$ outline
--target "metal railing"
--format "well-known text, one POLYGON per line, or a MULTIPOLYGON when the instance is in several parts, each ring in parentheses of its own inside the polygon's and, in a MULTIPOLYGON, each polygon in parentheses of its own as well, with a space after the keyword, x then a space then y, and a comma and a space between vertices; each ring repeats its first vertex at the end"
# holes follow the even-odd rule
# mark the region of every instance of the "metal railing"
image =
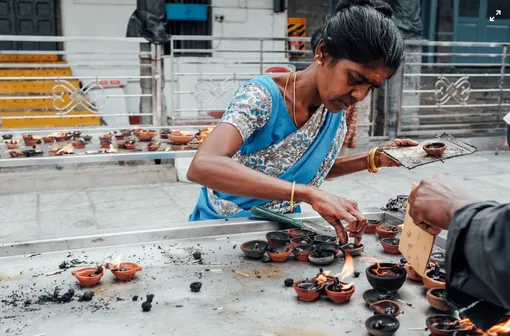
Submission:
MULTIPOLYGON (((5 75, 0 78, 0 83, 45 81, 53 83, 50 92, 40 94, 0 93, 0 123, 13 120, 32 119, 68 119, 98 116, 106 127, 91 127, 99 133, 106 129, 127 128, 127 117, 140 117, 140 127, 149 126, 155 128, 167 126, 192 129, 217 123, 241 83, 255 76, 283 68, 292 71, 303 69, 314 61, 309 38, 269 38, 201 36, 171 36, 169 54, 163 55, 163 46, 150 45, 145 39, 129 38, 10 36, 0 36, 0 41, 35 41, 61 44, 61 50, 53 51, 26 50, 20 51, 0 50, 0 72, 20 68, 20 63, 5 61, 5 54, 27 55, 58 55, 59 63, 34 62, 22 64, 22 69, 71 69, 73 74, 52 76, 25 76, 5 75), (6 102, 19 100, 52 101, 51 109, 58 112, 53 115, 37 115, 36 110, 8 109, 2 107, 6 102), (211 42, 211 49, 195 49, 175 48, 179 41, 203 40, 211 42), (302 50, 288 50, 289 42, 300 42, 303 46, 302 50), (124 83, 115 89, 108 88, 108 80, 124 83)), ((444 132, 462 136, 503 134, 504 126, 502 118, 510 108, 510 85, 508 79, 508 44, 498 43, 407 41, 407 53, 405 63, 393 78, 385 83, 383 89, 375 90, 368 100, 358 105, 358 136, 377 141, 400 136, 430 136, 444 132)), ((33 129, 16 130, 24 133, 43 132, 33 129)), ((14 132, 3 127, 0 134, 14 132)), ((60 128, 43 129, 49 133, 60 128)))
POLYGON ((42 45, 46 43, 61 43, 63 50, 54 51, 28 50, 0 50, 0 72, 23 73, 34 71, 29 75, 1 76, 0 81, 3 85, 0 95, 0 123, 10 120, 37 119, 71 119, 97 117, 103 120, 109 119, 110 124, 126 124, 127 118, 131 116, 141 117, 143 124, 161 124, 162 111, 161 70, 162 46, 151 45, 144 38, 71 37, 34 36, 0 36, 0 42, 37 42, 42 45), (41 108, 34 108, 25 103, 22 108, 13 108, 9 101, 32 101, 35 100, 52 101, 41 108), (23 92, 23 84, 29 85, 42 81, 53 83, 44 88, 23 92), (47 74, 54 70, 70 70, 72 75, 38 76, 38 70, 47 70, 47 74), (45 111, 56 111, 54 115, 37 115, 45 111), (123 106, 125 111, 105 112, 115 110, 115 106, 123 106), (59 57, 48 62, 46 55, 59 57), (150 100, 150 104, 140 104, 140 100, 150 100), (125 101, 125 104, 116 104, 111 100, 125 101), (16 112, 6 116, 4 112, 16 112), (86 112, 80 115, 79 111, 86 112))

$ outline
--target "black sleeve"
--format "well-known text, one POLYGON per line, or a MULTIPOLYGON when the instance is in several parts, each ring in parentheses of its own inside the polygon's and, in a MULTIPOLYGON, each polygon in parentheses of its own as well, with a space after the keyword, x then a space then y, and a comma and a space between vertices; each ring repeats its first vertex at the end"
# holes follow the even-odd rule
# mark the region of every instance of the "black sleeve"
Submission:
POLYGON ((447 275, 448 299, 465 308, 470 301, 483 300, 483 305, 493 305, 498 308, 499 314, 503 314, 510 310, 510 204, 500 204, 493 202, 484 202, 469 205, 457 211, 452 219, 448 235, 446 259, 445 263, 447 275))

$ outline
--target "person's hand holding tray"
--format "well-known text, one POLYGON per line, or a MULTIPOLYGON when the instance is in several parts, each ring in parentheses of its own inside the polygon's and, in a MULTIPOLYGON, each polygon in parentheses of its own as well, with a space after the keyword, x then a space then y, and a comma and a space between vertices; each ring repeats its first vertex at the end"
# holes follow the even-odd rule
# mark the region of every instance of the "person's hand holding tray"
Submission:
POLYGON ((382 152, 398 163, 402 166, 411 169, 430 163, 441 161, 455 157, 473 154, 477 151, 476 147, 463 142, 446 133, 433 139, 421 142, 419 146, 410 147, 388 148, 382 148, 382 152), (434 143, 438 143, 438 142, 446 144, 446 150, 440 155, 436 156, 432 156, 426 153, 423 147, 428 144, 434 143))

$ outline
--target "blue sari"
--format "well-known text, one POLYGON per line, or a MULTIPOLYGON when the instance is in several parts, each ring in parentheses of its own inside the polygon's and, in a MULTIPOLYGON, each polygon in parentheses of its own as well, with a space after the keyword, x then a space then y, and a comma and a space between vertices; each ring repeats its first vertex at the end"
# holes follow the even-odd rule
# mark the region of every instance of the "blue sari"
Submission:
MULTIPOLYGON (((276 176, 280 179, 301 184, 311 184, 317 176, 321 169, 327 169, 324 175, 332 168, 331 157, 335 158, 341 146, 335 140, 338 136, 340 127, 343 120, 343 111, 333 114, 323 109, 323 123, 312 142, 308 146, 300 157, 281 174, 276 176), (329 156, 328 167, 324 168, 324 161, 329 156)), ((254 154, 282 141, 294 133, 299 131, 294 124, 288 111, 282 95, 274 80, 269 76, 260 76, 252 79, 248 83, 256 84, 265 89, 271 95, 271 111, 268 119, 264 126, 253 133, 246 139, 240 148, 238 154, 244 156, 254 154)), ((264 206, 274 201, 236 196, 225 193, 214 191, 215 198, 233 203, 239 207, 239 211, 235 214, 225 215, 218 214, 210 200, 208 188, 203 187, 196 205, 188 220, 192 221, 220 219, 251 216, 249 209, 254 206, 264 206)), ((294 209, 295 213, 302 212, 299 206, 294 209)))

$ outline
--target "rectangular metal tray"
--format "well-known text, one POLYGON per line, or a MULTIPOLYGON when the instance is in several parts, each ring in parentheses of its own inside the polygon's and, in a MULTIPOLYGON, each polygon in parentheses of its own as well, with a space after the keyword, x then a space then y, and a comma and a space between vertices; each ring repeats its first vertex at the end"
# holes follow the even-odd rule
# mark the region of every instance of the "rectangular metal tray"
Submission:
MULTIPOLYGON (((254 239, 264 239, 266 231, 282 228, 278 223, 240 219, 239 220, 206 222, 194 226, 190 223, 183 223, 183 228, 155 231, 135 232, 93 237, 79 237, 62 240, 33 242, 1 246, 0 273, 2 298, 10 299, 11 294, 21 295, 19 300, 34 299, 43 292, 52 292, 56 285, 64 291, 73 287, 78 295, 82 293, 69 269, 52 277, 44 274, 58 270, 62 260, 75 258, 95 264, 107 258, 122 255, 123 260, 137 262, 145 268, 130 282, 116 282, 108 271, 98 286, 93 288, 96 297, 90 302, 80 302, 76 300, 66 304, 30 305, 26 307, 22 304, 15 307, 0 302, 0 334, 17 335, 129 335, 326 335, 336 334, 365 335, 364 321, 373 314, 362 300, 362 293, 370 287, 364 273, 367 266, 355 256, 355 269, 361 273, 360 278, 349 277, 346 281, 355 282, 356 291, 348 304, 335 305, 325 298, 313 303, 304 303, 297 300, 293 289, 284 287, 283 280, 287 278, 300 279, 315 276, 319 268, 308 263, 289 260, 284 263, 265 263, 245 259, 238 246, 243 242, 254 239), (141 301, 131 301, 133 295, 144 296, 149 293, 155 294, 152 311, 148 313, 141 312, 141 301), (189 283, 200 280, 203 284, 201 293, 191 293, 189 283), (195 249, 202 252, 203 264, 198 264, 190 256, 195 249), (236 270, 250 275, 247 279, 231 271, 236 270), (25 253, 43 253, 30 256, 25 253)), ((408 280, 397 296, 413 305, 400 304, 405 313, 399 318, 401 326, 396 335, 424 334, 408 329, 424 327, 428 304, 423 293, 423 286, 408 280)), ((381 261, 396 261, 401 257, 385 254, 374 235, 366 235, 363 242, 365 246, 364 256, 374 257, 381 261)), ((397 226, 402 220, 379 211, 364 211, 368 219, 380 219, 397 226)), ((327 228, 328 224, 314 214, 296 216, 327 228)), ((333 264, 323 268, 335 274, 340 273, 344 260, 338 258, 333 264)))

